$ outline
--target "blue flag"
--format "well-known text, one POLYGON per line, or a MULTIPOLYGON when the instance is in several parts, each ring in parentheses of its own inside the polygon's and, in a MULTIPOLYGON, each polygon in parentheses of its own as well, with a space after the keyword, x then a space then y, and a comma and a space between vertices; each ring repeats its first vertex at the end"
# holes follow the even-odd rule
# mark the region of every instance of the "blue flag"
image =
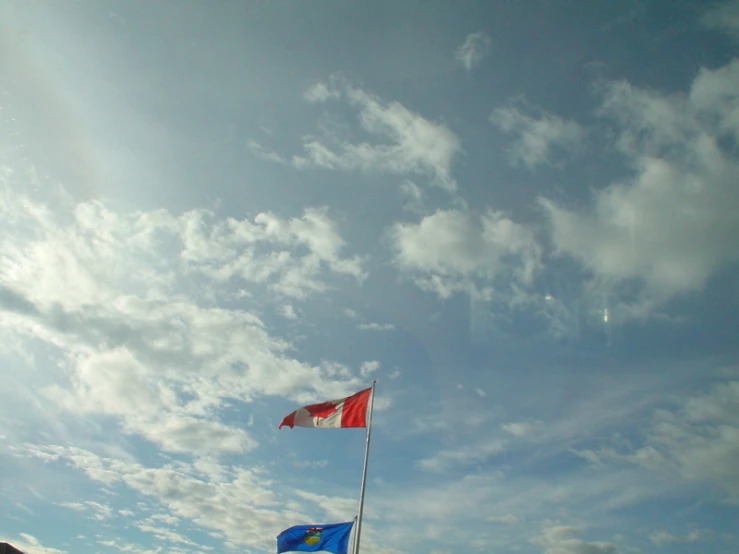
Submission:
POLYGON ((277 538, 277 550, 278 554, 292 551, 309 552, 326 551, 335 554, 347 554, 348 546, 353 522, 333 524, 294 526, 279 534, 277 538))

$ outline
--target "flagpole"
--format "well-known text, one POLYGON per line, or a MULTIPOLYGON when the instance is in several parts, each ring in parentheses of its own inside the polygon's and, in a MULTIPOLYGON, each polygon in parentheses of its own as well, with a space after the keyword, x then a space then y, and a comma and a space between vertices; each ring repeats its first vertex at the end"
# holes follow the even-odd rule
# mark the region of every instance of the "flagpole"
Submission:
POLYGON ((358 517, 356 515, 353 521, 353 524, 351 536, 351 547, 349 550, 352 554, 356 551, 354 549, 355 547, 354 546, 356 542, 356 533, 357 525, 356 525, 358 517))
POLYGON ((366 441, 361 488, 358 514, 357 519, 356 530, 353 554, 359 554, 360 539, 363 516, 363 511, 365 494, 368 460, 371 436, 371 430, 373 414, 375 392, 376 380, 373 379, 366 436, 366 441))

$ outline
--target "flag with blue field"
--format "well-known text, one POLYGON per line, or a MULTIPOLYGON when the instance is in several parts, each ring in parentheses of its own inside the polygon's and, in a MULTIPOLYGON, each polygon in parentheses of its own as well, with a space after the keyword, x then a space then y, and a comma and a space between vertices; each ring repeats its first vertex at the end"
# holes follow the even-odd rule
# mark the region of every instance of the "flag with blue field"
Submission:
POLYGON ((277 538, 277 550, 278 554, 285 552, 311 552, 326 551, 335 554, 347 554, 351 532, 354 522, 332 524, 294 526, 280 533, 277 538))

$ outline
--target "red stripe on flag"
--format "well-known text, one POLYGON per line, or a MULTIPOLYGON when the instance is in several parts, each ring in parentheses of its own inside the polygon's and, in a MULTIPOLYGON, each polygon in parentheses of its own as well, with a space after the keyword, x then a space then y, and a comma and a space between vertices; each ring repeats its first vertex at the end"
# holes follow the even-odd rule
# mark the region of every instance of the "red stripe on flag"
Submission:
POLYGON ((367 408, 372 389, 368 388, 353 395, 345 399, 343 408, 341 426, 343 428, 353 428, 366 427, 367 408))
POLYGON ((294 423, 295 417, 297 411, 294 411, 285 417, 279 425, 278 430, 285 426, 292 428, 294 427, 294 423))

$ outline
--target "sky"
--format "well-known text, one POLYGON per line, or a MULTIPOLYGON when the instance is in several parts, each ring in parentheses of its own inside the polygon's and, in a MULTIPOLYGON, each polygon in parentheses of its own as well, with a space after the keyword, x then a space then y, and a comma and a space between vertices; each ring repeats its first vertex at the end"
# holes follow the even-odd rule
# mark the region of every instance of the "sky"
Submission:
POLYGON ((0 538, 29 554, 275 552, 277 533, 294 525, 351 521, 357 513, 365 438, 363 430, 276 429, 281 419, 300 405, 344 397, 377 382, 361 550, 370 554, 520 553, 525 554, 737 553, 739 547, 739 155, 739 1, 677 0, 327 1, 4 0, 0 1, 0 538))

